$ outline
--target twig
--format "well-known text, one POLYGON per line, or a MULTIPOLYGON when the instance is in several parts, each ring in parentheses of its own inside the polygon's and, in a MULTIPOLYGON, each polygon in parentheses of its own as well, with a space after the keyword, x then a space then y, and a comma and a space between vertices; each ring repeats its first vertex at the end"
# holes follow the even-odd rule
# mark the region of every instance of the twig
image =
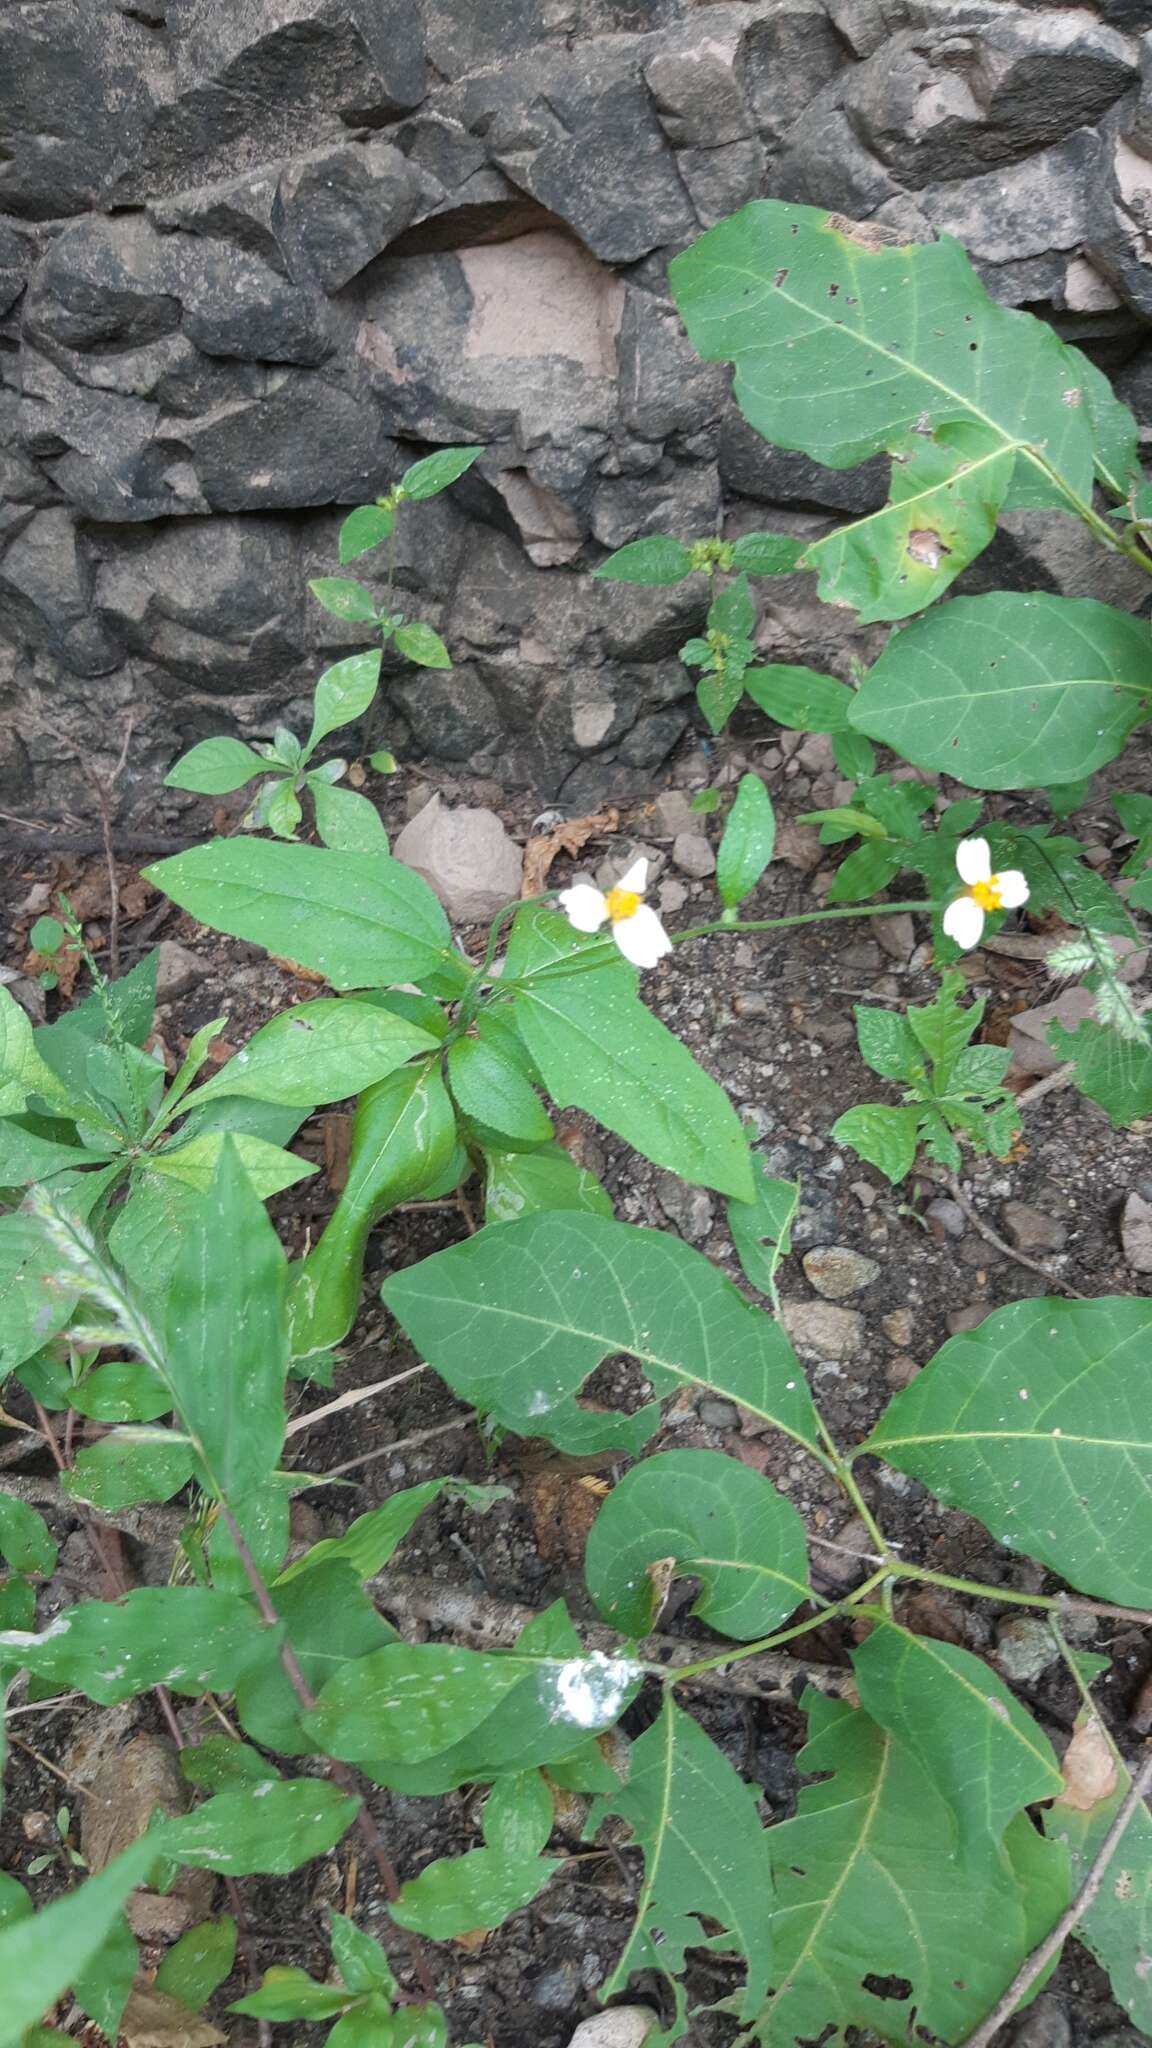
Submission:
POLYGON ((981 1236, 997 1250, 1022 1267, 1040 1276, 1051 1286, 1057 1287, 1073 1298, 1083 1300, 1091 1298, 1085 1295, 1072 1284, 1043 1264, 1011 1246, 980 1215, 963 1190, 958 1175, 951 1173, 948 1180, 949 1189, 954 1199, 981 1236))
POLYGON ((424 1364, 420 1364, 392 1377, 365 1387, 348 1390, 327 1404, 294 1419, 287 1424, 285 1435, 291 1437, 312 1427, 330 1416, 366 1402, 387 1390, 421 1374, 429 1368, 424 1364))
POLYGON ((338 1478, 353 1470, 399 1452, 417 1447, 431 1440, 459 1431, 478 1419, 476 1411, 468 1411, 453 1420, 421 1431, 363 1454, 317 1476, 317 1483, 338 1478))
POLYGON ((1014 2013, 1020 2001, 1056 1955, 1095 1901, 1109 1866, 1135 1814, 1152 1788, 1152 1753, 1150 1749, 1135 1775, 1078 1893, 1044 1940, 1032 1951, 984 2021, 967 2038, 961 2048, 988 2048, 1004 2022, 1014 2013))

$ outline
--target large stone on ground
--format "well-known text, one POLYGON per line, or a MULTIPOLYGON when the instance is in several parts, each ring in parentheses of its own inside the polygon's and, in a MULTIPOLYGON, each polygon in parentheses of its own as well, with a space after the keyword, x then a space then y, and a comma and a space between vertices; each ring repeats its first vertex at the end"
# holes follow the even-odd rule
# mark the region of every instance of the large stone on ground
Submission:
POLYGON ((449 809, 438 794, 406 825, 395 843, 394 855, 427 881, 455 923, 470 924, 489 923, 501 908, 519 898, 523 869, 523 856, 497 816, 488 810, 468 808, 449 809))

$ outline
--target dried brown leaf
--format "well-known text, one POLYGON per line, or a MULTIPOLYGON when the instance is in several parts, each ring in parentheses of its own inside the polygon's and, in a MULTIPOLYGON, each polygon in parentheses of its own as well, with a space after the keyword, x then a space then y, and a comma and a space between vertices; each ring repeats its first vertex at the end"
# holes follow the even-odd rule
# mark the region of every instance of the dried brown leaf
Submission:
POLYGON ((594 835, 615 832, 620 816, 613 808, 605 811, 565 821, 553 831, 528 839, 525 851, 522 896, 526 898, 540 894, 545 887, 554 861, 562 852, 574 858, 594 835))
POLYGON ((1118 1777, 1116 1759, 1101 1723, 1094 1716, 1085 1720, 1077 1729, 1065 1753, 1061 1766, 1065 1789, 1057 1803, 1065 1805, 1075 1811, 1087 1813, 1110 1798, 1117 1789, 1118 1777))

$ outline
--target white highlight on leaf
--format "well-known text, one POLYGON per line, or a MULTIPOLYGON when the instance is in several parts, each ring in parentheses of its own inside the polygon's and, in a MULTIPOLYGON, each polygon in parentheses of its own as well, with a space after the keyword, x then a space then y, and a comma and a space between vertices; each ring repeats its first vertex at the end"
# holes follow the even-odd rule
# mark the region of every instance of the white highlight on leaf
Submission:
POLYGON ((564 1717, 580 1727, 589 1728, 602 1726, 614 1719, 621 1710, 628 1688, 641 1676, 641 1668, 629 1659, 609 1656, 598 1651, 564 1664, 556 1676, 556 1691, 564 1717))

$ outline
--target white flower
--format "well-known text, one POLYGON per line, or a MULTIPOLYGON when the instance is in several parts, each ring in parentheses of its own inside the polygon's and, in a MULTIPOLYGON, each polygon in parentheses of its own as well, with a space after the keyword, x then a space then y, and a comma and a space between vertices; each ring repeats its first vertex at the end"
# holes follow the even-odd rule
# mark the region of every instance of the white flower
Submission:
POLYGON ((620 950, 633 965, 642 968, 651 967, 672 950, 672 943, 655 911, 642 902, 647 882, 648 860, 640 857, 607 893, 587 883, 579 883, 559 894, 559 904, 572 925, 580 932, 594 933, 610 922, 613 937, 620 950))
POLYGON ((942 920, 944 932, 961 948, 969 951, 980 943, 986 915, 1000 910, 1017 908, 1027 901, 1030 892, 1022 871, 1009 869, 997 874, 992 873, 990 850, 987 840, 981 837, 960 841, 956 853, 956 864, 961 880, 969 886, 947 907, 942 920))

